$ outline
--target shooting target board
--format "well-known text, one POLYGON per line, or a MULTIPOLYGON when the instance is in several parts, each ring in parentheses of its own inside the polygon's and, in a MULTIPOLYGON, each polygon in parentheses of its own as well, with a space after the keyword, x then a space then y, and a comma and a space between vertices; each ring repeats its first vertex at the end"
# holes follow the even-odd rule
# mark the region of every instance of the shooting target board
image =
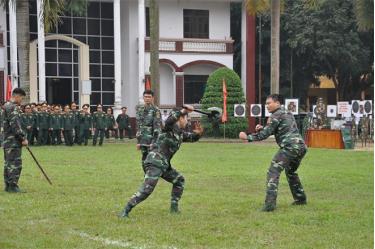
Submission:
POLYGON ((285 99, 285 108, 294 115, 298 115, 299 103, 299 99, 285 99))
POLYGON ((335 105, 328 105, 327 108, 327 117, 335 118, 337 115, 337 106, 335 105))
POLYGON ((316 105, 313 105, 312 108, 313 117, 316 118, 316 105))
POLYGON ((262 105, 260 104, 251 104, 250 110, 251 114, 251 117, 261 117, 262 115, 262 105))
POLYGON ((235 104, 234 107, 234 117, 245 117, 246 115, 246 105, 244 104, 235 104))
POLYGON ((265 106, 264 110, 265 108, 265 117, 270 117, 271 115, 271 114, 265 106))
POLYGON ((366 101, 362 101, 364 112, 367 115, 372 114, 373 105, 372 104, 372 100, 364 100, 366 101))

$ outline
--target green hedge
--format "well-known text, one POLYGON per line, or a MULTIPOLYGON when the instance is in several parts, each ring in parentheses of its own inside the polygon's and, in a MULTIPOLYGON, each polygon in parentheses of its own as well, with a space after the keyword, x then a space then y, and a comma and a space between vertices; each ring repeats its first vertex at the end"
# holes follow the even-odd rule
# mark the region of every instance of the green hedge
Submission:
MULTIPOLYGON (((226 137, 231 138, 237 138, 239 132, 247 130, 247 118, 242 118, 234 117, 234 104, 241 104, 246 102, 243 91, 242 87, 241 80, 237 74, 232 70, 228 68, 222 68, 218 69, 211 74, 208 79, 204 95, 201 102, 203 110, 207 110, 207 108, 212 107, 216 107, 223 108, 223 104, 222 83, 224 78, 226 82, 227 94, 227 113, 228 121, 225 125, 226 131, 226 137)), ((212 128, 212 124, 208 122, 207 117, 202 116, 202 124, 205 129, 205 135, 211 137, 215 134, 212 128)), ((224 126, 222 123, 220 126, 220 136, 223 137, 224 130, 224 126)))

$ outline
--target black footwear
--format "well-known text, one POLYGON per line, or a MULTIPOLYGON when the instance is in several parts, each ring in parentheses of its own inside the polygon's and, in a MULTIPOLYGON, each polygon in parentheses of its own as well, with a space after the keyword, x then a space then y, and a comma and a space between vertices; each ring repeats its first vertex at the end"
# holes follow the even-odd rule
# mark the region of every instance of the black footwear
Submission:
POLYGON ((307 205, 307 201, 305 200, 298 200, 296 201, 295 201, 291 204, 294 205, 307 205))
POLYGON ((172 202, 170 208, 170 213, 175 214, 181 213, 180 212, 178 208, 178 203, 176 202, 172 202))
POLYGON ((120 218, 129 218, 129 214, 133 207, 128 204, 118 216, 120 218))
POLYGON ((8 192, 9 188, 9 184, 7 183, 5 183, 5 186, 4 191, 8 192))
POLYGON ((260 210, 263 212, 271 212, 275 210, 276 208, 276 204, 272 203, 265 203, 262 209, 260 210))
POLYGON ((13 193, 25 193, 25 191, 21 190, 18 186, 17 184, 11 184, 10 186, 9 184, 8 191, 6 192, 13 193))

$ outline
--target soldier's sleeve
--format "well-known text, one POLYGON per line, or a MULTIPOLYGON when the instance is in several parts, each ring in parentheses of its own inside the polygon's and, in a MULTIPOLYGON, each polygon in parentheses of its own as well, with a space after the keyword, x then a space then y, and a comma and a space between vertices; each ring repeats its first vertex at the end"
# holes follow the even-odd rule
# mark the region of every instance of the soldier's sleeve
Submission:
POLYGON ((181 111, 173 111, 173 113, 172 111, 166 120, 165 123, 165 128, 170 130, 173 129, 174 124, 175 124, 180 117, 181 115, 181 111))
POLYGON ((20 141, 24 140, 25 134, 21 126, 20 114, 16 107, 11 112, 9 116, 9 123, 12 131, 15 136, 15 138, 19 140, 20 141))
POLYGON ((254 134, 248 135, 248 141, 250 142, 255 141, 259 141, 263 140, 267 138, 274 133, 280 123, 280 118, 278 117, 272 117, 271 115, 271 119, 269 123, 260 131, 254 134))
POLYGON ((94 123, 93 119, 94 121, 93 116, 93 115, 89 114, 89 129, 93 127, 94 125, 93 121, 94 123))
POLYGON ((92 126, 94 128, 96 128, 96 121, 97 121, 95 113, 94 112, 91 116, 90 121, 91 124, 89 125, 92 126))
POLYGON ((116 122, 119 123, 120 121, 120 115, 118 115, 116 119, 116 122))
POLYGON ((159 109, 157 108, 155 111, 153 122, 153 139, 152 143, 156 142, 156 141, 158 137, 161 132, 162 125, 161 118, 161 113, 159 109))
POLYGON ((195 142, 199 140, 201 136, 200 135, 193 132, 183 132, 183 142, 195 142))
POLYGON ((142 122, 141 114, 142 115, 140 106, 137 106, 136 109, 136 120, 137 130, 140 131, 140 127, 142 122))

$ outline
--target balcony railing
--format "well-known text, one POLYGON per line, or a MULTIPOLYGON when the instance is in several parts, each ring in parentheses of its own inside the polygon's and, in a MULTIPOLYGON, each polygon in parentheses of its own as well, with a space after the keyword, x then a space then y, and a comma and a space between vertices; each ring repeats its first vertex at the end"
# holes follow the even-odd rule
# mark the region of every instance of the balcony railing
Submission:
MULTIPOLYGON (((159 52, 180 53, 198 53, 219 54, 233 54, 233 40, 221 40, 199 39, 167 39, 161 38, 159 41, 159 52)), ((145 51, 148 52, 150 51, 150 39, 146 37, 145 42, 145 51)))

